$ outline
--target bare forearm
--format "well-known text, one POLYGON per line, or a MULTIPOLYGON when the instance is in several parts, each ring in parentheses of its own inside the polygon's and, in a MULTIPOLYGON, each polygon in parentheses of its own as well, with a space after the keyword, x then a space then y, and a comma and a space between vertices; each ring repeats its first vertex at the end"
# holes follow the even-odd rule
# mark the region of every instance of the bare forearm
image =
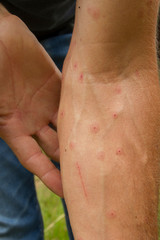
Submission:
POLYGON ((156 21, 158 9, 158 1, 136 1, 124 0, 119 7, 118 1, 87 1, 77 1, 77 10, 76 23, 71 46, 63 71, 63 85, 59 119, 59 131, 64 192, 76 240, 98 240, 113 240, 117 239, 130 240, 157 240, 158 236, 157 218, 158 200, 159 149, 160 129, 160 97, 157 70, 156 47, 156 21))
POLYGON ((97 86, 91 86, 89 91, 85 88, 87 95, 85 101, 83 93, 77 101, 76 106, 71 104, 76 101, 77 90, 73 89, 71 99, 64 96, 65 102, 71 107, 66 109, 63 103, 61 119, 60 135, 63 183, 65 196, 76 240, 81 238, 89 240, 106 239, 141 240, 139 239, 154 240, 158 239, 157 217, 158 209, 158 181, 159 167, 158 160, 159 130, 158 115, 155 111, 159 111, 158 98, 142 92, 152 90, 156 93, 155 89, 150 87, 138 90, 142 85, 133 85, 121 84, 121 90, 124 93, 117 94, 117 89, 114 85, 108 86, 103 86, 103 90, 96 90, 97 86), (152 109, 154 104, 156 110, 152 109), (117 96, 112 96, 116 93, 117 96))

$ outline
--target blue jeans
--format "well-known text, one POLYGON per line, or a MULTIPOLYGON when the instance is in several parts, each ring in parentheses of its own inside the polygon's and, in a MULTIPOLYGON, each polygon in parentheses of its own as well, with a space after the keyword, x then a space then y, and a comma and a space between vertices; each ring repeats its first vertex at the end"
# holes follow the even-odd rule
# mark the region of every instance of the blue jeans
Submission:
MULTIPOLYGON (((0 240, 44 240, 43 231, 43 222, 36 194, 33 175, 25 169, 23 167, 19 162, 16 157, 6 143, 0 138, 0 240)), ((71 34, 67 34, 47 39, 41 42, 44 47, 61 71, 62 68, 63 61, 67 53, 71 38, 71 34)), ((62 200, 66 216, 66 219, 70 240, 73 240, 73 237, 69 221, 67 210, 64 201, 62 200)))

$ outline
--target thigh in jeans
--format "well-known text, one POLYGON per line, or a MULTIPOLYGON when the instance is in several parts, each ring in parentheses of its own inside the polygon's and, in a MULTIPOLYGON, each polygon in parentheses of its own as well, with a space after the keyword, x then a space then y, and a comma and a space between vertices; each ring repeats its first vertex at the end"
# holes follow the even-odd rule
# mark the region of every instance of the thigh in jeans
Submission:
POLYGON ((25 169, 23 167, 5 142, 0 138, 0 199, 0 240, 43 240, 43 224, 41 215, 40 210, 37 199, 34 184, 34 180, 33 175, 25 169))

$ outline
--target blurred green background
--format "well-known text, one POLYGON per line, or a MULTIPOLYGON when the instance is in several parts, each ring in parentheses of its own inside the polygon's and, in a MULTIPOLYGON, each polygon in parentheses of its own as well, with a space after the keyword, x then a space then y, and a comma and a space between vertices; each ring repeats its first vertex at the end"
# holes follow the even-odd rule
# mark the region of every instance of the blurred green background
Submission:
POLYGON ((62 204, 60 198, 58 197, 49 190, 46 187, 37 177, 35 177, 35 181, 37 192, 38 197, 43 217, 44 223, 44 228, 45 240, 69 240, 67 232, 67 230, 65 222, 65 217, 62 204))

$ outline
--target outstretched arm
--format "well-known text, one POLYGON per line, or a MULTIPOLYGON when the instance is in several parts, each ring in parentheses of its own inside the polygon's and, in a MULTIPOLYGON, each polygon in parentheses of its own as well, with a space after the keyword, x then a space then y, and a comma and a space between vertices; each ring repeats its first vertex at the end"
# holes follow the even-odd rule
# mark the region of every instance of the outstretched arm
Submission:
POLYGON ((69 211, 71 223, 76 240, 114 240, 118 239, 129 240, 153 240, 158 239, 157 215, 158 211, 158 196, 160 125, 160 97, 157 68, 156 45, 156 26, 158 10, 158 0, 129 0, 115 1, 105 0, 100 1, 94 0, 78 0, 77 3, 75 28, 70 49, 63 70, 63 82, 58 124, 60 143, 62 177, 65 197, 69 211))
POLYGON ((59 146, 56 132, 48 126, 49 122, 56 126, 56 116, 59 105, 61 78, 61 74, 49 56, 34 36, 23 22, 17 17, 11 14, 0 4, 0 137, 4 139, 7 142, 19 159, 23 166, 35 174, 53 191, 62 197, 62 189, 60 173, 55 167, 46 155, 43 154, 41 148, 52 158, 59 160, 58 152, 59 146))

